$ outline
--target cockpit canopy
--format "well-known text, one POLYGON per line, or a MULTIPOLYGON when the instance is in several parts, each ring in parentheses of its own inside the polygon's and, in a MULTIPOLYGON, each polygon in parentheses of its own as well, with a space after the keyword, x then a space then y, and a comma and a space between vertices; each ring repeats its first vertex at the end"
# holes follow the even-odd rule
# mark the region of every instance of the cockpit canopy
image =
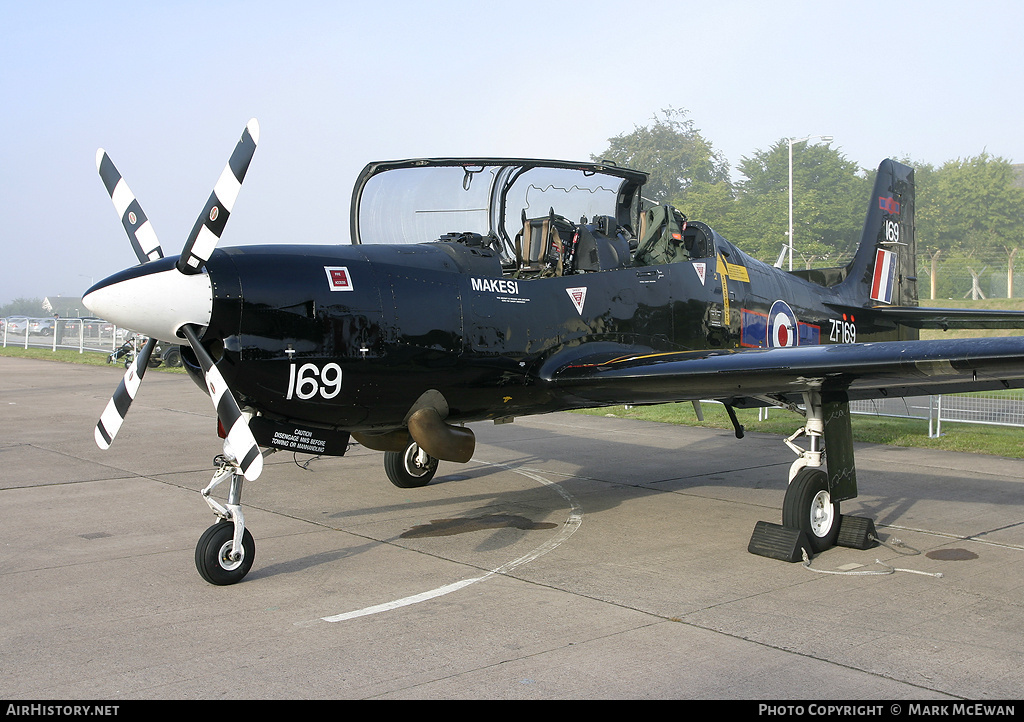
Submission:
POLYGON ((370 163, 361 173, 353 191, 351 225, 352 244, 406 244, 433 241, 453 233, 475 233, 494 240, 504 258, 513 258, 515 237, 523 230, 523 218, 540 218, 553 212, 576 223, 611 216, 617 225, 631 229, 639 213, 640 189, 648 176, 607 163, 574 163, 546 160, 480 158, 438 158, 370 163))

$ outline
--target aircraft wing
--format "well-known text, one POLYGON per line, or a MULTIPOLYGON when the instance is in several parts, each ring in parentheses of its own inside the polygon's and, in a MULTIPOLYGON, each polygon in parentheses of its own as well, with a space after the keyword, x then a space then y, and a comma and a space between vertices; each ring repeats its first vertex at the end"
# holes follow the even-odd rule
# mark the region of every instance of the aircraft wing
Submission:
POLYGON ((584 345, 576 359, 564 360, 546 379, 562 393, 568 393, 584 401, 604 405, 658 403, 704 399, 722 400, 740 407, 765 405, 758 397, 788 398, 800 402, 802 392, 814 389, 846 392, 849 400, 935 394, 1024 387, 1024 336, 968 339, 898 341, 753 349, 728 349, 613 357, 608 351, 588 355, 584 345))

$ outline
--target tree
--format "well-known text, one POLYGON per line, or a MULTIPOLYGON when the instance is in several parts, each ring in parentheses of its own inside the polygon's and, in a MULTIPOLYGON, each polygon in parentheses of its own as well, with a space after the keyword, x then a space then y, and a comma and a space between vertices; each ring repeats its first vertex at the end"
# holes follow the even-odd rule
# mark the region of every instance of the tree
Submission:
POLYGON ((1018 247, 1024 239, 1021 235, 1021 223, 1024 218, 1024 189, 1015 185, 1015 175, 1012 165, 1004 159, 983 153, 973 158, 948 161, 933 173, 934 188, 932 192, 933 202, 922 220, 923 230, 938 249, 972 252, 987 259, 996 254, 1003 255, 1006 248, 1018 247))
POLYGON ((919 256, 926 257, 942 252, 943 265, 936 270, 936 294, 940 297, 957 298, 977 293, 979 282, 989 295, 1011 295, 1014 291, 1011 277, 1017 251, 1024 242, 1024 190, 1017 185, 1014 168, 1007 160, 984 153, 975 157, 948 161, 938 168, 925 164, 914 164, 917 193, 916 224, 919 256), (969 268, 987 268, 986 275, 978 280, 969 274, 969 268))
MULTIPOLYGON (((752 256, 772 264, 788 241, 789 209, 789 139, 782 138, 769 148, 742 158, 736 169, 744 176, 737 184, 730 181, 728 163, 699 132, 685 110, 668 108, 655 115, 650 124, 609 139, 609 148, 592 160, 604 159, 651 174, 643 195, 651 202, 673 204, 694 220, 702 220, 752 256)), ((1007 161, 984 152, 977 157, 947 162, 940 167, 903 158, 898 160, 915 168, 916 200, 915 220, 919 269, 931 287, 923 296, 954 297, 1014 293, 1013 273, 1019 249, 1024 245, 1024 188, 1019 186, 1014 167, 1007 161), (969 269, 982 269, 975 277, 969 269)), ((862 170, 832 146, 801 143, 793 146, 794 266, 838 266, 849 262, 860 240, 875 172, 862 170)))
POLYGON ((661 117, 653 116, 651 125, 635 128, 633 132, 609 138, 609 146, 602 154, 590 156, 593 161, 609 160, 619 165, 646 172, 651 176, 644 188, 644 197, 658 203, 667 203, 685 197, 687 190, 695 183, 729 183, 729 164, 696 129, 692 120, 686 118, 688 110, 669 108, 661 110, 661 117))
POLYGON ((687 189, 683 195, 671 199, 670 203, 681 210, 691 219, 705 222, 727 238, 732 239, 730 232, 735 227, 736 201, 732 184, 726 181, 711 182, 701 181, 694 181, 687 189))
POLYGON ((19 297, 0 307, 0 316, 39 316, 43 314, 42 299, 38 298, 31 298, 19 297))
MULTIPOLYGON (((794 260, 815 257, 817 265, 837 266, 848 260, 855 251, 861 235, 870 184, 868 175, 834 148, 819 144, 793 146, 793 204, 794 260)), ((774 262, 783 246, 788 244, 789 209, 789 141, 783 137, 768 149, 741 159, 737 169, 745 176, 737 185, 737 217, 742 220, 742 236, 734 239, 750 253, 767 262, 774 262)))

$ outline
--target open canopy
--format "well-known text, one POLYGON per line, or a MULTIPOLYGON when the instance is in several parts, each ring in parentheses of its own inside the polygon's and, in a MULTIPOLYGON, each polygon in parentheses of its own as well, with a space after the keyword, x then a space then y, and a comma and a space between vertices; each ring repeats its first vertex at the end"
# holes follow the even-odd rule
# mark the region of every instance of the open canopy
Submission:
POLYGON ((510 252, 512 240, 521 229, 523 218, 540 218, 553 212, 575 222, 585 217, 612 216, 619 225, 631 227, 646 174, 605 163, 575 163, 545 160, 481 158, 435 158, 370 163, 360 174, 353 193, 351 225, 352 244, 404 244, 434 241, 447 234, 468 232, 495 237, 506 252, 510 252))

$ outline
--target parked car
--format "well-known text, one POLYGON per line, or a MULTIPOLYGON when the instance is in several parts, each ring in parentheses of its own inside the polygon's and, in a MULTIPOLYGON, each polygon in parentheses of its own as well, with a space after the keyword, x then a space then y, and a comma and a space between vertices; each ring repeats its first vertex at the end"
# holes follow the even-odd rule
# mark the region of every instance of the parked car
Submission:
POLYGON ((28 328, 31 335, 43 335, 48 336, 53 335, 55 327, 55 322, 53 318, 34 318, 29 320, 28 328))
POLYGON ((29 319, 25 317, 12 317, 7 319, 7 332, 11 334, 24 334, 28 327, 29 319))
POLYGON ((81 319, 84 324, 84 335, 88 337, 111 336, 114 331, 114 325, 96 317, 86 317, 81 319))
POLYGON ((160 354, 163 364, 169 367, 178 367, 182 365, 180 346, 176 344, 171 344, 161 341, 159 346, 160 354))

